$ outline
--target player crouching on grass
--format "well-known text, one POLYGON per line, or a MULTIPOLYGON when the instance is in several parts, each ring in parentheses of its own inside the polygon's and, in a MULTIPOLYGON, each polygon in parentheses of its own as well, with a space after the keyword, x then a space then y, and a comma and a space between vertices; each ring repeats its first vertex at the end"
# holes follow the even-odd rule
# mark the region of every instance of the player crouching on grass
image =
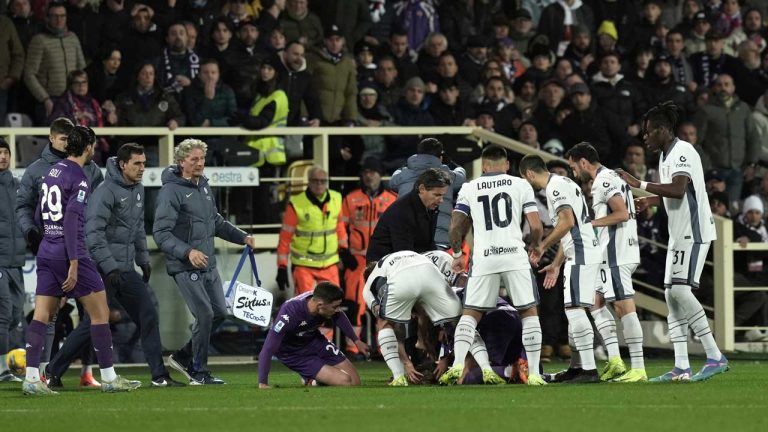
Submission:
POLYGON ((269 331, 264 345, 259 355, 259 389, 269 389, 268 380, 272 357, 276 356, 286 367, 300 374, 305 382, 313 380, 320 384, 331 386, 347 386, 360 385, 361 381, 355 368, 336 345, 326 339, 318 329, 326 320, 332 320, 348 338, 352 339, 361 354, 368 356, 369 346, 359 339, 347 317, 340 309, 345 294, 338 286, 329 282, 319 282, 312 292, 306 292, 287 301, 280 308, 275 323, 269 331))

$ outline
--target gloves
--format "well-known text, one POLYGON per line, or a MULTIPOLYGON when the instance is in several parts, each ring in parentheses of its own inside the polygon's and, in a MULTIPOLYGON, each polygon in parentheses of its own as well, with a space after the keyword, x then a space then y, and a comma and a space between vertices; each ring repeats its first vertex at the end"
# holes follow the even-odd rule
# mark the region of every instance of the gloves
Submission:
POLYGON ((276 279, 277 284, 280 291, 284 291, 289 284, 288 272, 286 267, 279 267, 276 279))
POLYGON ((139 266, 141 268, 143 277, 142 278, 142 279, 145 284, 149 282, 151 274, 151 266, 148 262, 139 266))
POLYGON ((339 249, 339 256, 344 266, 344 268, 353 271, 357 268, 359 264, 356 258, 351 253, 348 249, 339 249))
POLYGON ((121 286, 123 279, 121 274, 118 270, 114 270, 107 275, 107 282, 111 289, 119 289, 121 286))
POLYGON ((40 245, 43 239, 43 236, 37 228, 32 228, 27 234, 26 239, 33 254, 37 255, 40 245))

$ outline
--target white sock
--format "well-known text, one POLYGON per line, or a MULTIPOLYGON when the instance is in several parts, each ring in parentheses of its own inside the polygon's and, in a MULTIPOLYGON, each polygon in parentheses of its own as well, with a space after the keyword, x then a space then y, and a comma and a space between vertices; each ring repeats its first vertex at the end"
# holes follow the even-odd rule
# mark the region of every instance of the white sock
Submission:
POLYGON ((393 374, 394 379, 402 377, 405 373, 404 365, 403 364, 399 357, 398 348, 398 343, 393 329, 389 328, 383 328, 378 333, 378 341, 380 350, 387 365, 393 374))
POLYGON ((690 365, 688 355, 687 343, 688 339, 688 323, 684 316, 678 301, 673 296, 669 288, 665 292, 669 313, 667 319, 668 323, 669 335, 670 340, 673 345, 675 360, 675 367, 682 369, 689 369, 690 365))
POLYGON ((40 377, 39 368, 30 367, 26 367, 26 381, 31 382, 35 382, 40 381, 40 377))
POLYGON ((463 315, 460 319, 456 326, 454 337, 454 353, 455 357, 453 367, 463 367, 466 356, 475 339, 475 337, 477 322, 472 316, 467 315, 463 315))
POLYGON ((542 334, 539 317, 537 316, 522 318, 522 339, 524 348, 527 356, 529 367, 529 374, 534 375, 538 375, 540 362, 540 358, 542 339, 542 334))
POLYGON ((110 382, 114 381, 117 377, 117 375, 114 369, 114 367, 111 367, 107 368, 100 368, 100 373, 102 381, 110 382))
POLYGON ((4 372, 7 370, 8 370, 7 364, 6 362, 7 354, 3 354, 1 355, 0 356, 0 373, 4 372))
POLYGON ((91 365, 84 365, 82 368, 81 373, 81 377, 86 375, 87 374, 92 374, 92 370, 93 366, 91 365))
POLYGON ((573 338, 576 349, 579 353, 583 370, 596 370, 593 345, 594 341, 594 333, 590 322, 583 308, 566 309, 566 315, 573 331, 573 338))
POLYGON ((576 348, 575 342, 573 337, 572 327, 569 322, 568 329, 568 342, 571 349, 571 358, 569 368, 582 368, 581 357, 579 353, 576 348))
POLYGON ((628 347, 632 369, 644 369, 643 344, 643 332, 636 311, 625 315, 621 318, 623 329, 624 340, 628 347))
POLYGON ((603 340, 609 359, 620 357, 616 327, 616 322, 613 315, 606 306, 604 306, 596 310, 590 312, 594 319, 595 325, 603 340))
POLYGON ((476 336, 473 343, 470 347, 470 352, 474 358, 481 370, 492 370, 489 359, 489 357, 486 346, 479 333, 480 332, 476 332, 476 336))
POLYGON ((708 359, 720 360, 722 355, 714 339, 705 313, 700 303, 693 294, 689 287, 673 287, 672 289, 678 301, 682 306, 690 328, 700 339, 705 350, 708 359))
POLYGON ((49 363, 50 362, 43 362, 41 361, 39 365, 39 370, 45 372, 46 368, 49 363))

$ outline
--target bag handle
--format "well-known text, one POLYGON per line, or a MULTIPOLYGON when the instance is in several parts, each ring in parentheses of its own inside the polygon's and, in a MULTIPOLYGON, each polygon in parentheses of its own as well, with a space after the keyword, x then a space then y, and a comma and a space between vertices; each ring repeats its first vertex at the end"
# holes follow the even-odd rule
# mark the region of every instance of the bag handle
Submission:
POLYGON ((250 258, 251 267, 258 287, 262 286, 259 278, 256 264, 255 259, 253 252, 250 247, 246 246, 242 253, 238 264, 232 277, 227 291, 225 297, 228 297, 231 293, 235 285, 238 276, 245 262, 246 256, 250 258))

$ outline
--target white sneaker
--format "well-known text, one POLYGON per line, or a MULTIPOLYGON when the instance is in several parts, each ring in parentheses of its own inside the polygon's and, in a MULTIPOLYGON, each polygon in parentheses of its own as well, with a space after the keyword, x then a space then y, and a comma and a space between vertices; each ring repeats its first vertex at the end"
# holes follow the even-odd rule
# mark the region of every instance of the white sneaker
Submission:
POLYGON ((754 329, 745 332, 744 337, 747 342, 755 342, 764 341, 766 338, 766 333, 760 330, 754 329))

